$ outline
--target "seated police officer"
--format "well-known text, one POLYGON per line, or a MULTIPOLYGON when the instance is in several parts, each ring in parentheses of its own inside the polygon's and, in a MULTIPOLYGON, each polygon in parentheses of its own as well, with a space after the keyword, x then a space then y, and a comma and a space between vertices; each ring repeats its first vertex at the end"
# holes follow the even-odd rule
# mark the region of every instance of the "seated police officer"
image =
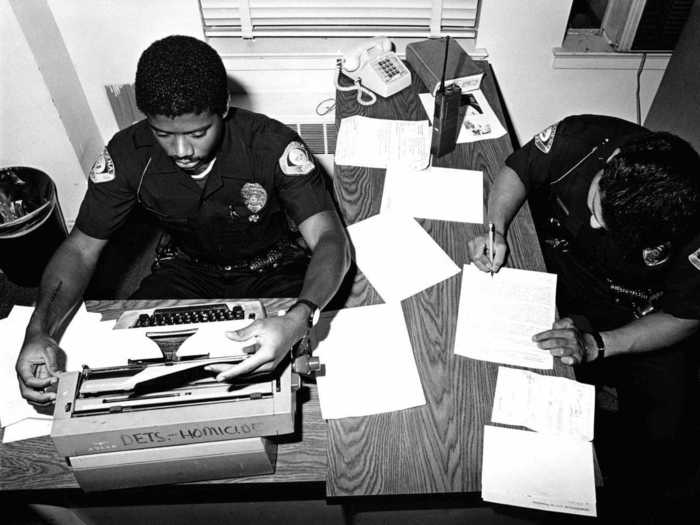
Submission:
POLYGON ((35 404, 52 403, 55 395, 43 390, 55 381, 57 346, 54 337, 67 316, 80 301, 107 240, 124 223, 130 211, 139 204, 155 215, 174 243, 173 257, 159 262, 152 274, 144 279, 132 299, 193 298, 300 297, 284 316, 264 318, 241 330, 227 334, 233 341, 253 338, 259 347, 255 355, 237 365, 212 365, 209 369, 221 382, 257 368, 275 366, 307 330, 310 316, 327 304, 337 290, 349 265, 348 241, 322 174, 297 135, 283 124, 259 114, 228 107, 227 74, 220 56, 206 43, 186 36, 170 36, 154 43, 140 56, 135 79, 136 102, 147 118, 116 134, 93 165, 87 190, 74 229, 47 266, 41 282, 37 306, 29 324, 16 367, 23 396, 35 404), (294 238, 300 234, 311 253, 310 259, 294 238), (36 376, 37 364, 46 367, 49 375, 36 376))
MULTIPOLYGON (((506 259, 508 225, 528 197, 549 272, 558 273, 557 305, 561 317, 550 330, 534 335, 533 341, 568 365, 575 365, 578 380, 617 387, 620 425, 618 458, 629 482, 647 483, 654 472, 661 477, 681 433, 693 374, 685 348, 690 346, 700 322, 700 158, 688 143, 669 133, 651 132, 637 125, 611 117, 586 115, 569 117, 549 127, 509 157, 495 181, 488 205, 488 218, 497 229, 492 268, 497 272, 506 259)), ((470 258, 481 271, 491 271, 486 235, 469 241, 470 258)))

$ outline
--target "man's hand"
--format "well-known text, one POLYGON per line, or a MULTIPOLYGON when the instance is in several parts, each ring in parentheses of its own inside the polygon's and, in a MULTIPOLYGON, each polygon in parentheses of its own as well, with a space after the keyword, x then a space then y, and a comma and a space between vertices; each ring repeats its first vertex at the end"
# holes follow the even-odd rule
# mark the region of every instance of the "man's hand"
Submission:
POLYGON ((563 364, 568 365, 574 365, 594 360, 598 354, 597 346, 591 335, 583 332, 576 327, 572 319, 568 318, 563 318, 556 321, 553 325, 552 329, 534 335, 533 339, 541 349, 548 350, 555 357, 560 357, 563 364))
POLYGON ((44 391, 45 389, 55 384, 58 380, 59 367, 58 358, 62 351, 53 338, 45 335, 40 335, 26 339, 18 357, 15 367, 19 382, 22 396, 29 402, 35 405, 44 406, 49 405, 55 401, 56 393, 44 391))
POLYGON ((501 233, 496 232, 494 238, 494 244, 493 265, 492 267, 489 251, 489 235, 487 234, 474 238, 468 242, 469 257, 478 269, 485 272, 496 272, 503 266, 508 251, 508 247, 505 239, 501 233))
POLYGON ((225 333, 229 338, 235 341, 255 343, 258 348, 255 354, 236 365, 216 364, 205 367, 206 371, 217 373, 216 380, 222 382, 253 371, 266 371, 274 369, 289 351, 293 345, 304 335, 306 328, 306 319, 290 314, 282 316, 261 319, 242 329, 225 333))

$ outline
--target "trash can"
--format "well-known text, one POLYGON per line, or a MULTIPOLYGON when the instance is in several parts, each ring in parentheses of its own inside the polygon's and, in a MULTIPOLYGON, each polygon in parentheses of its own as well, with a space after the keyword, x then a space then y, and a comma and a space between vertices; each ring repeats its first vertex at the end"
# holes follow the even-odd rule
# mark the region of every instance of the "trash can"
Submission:
POLYGON ((68 234, 64 219, 58 203, 55 184, 47 174, 37 169, 20 166, 0 168, 0 269, 11 282, 20 286, 33 287, 39 284, 44 268, 57 248, 66 238, 68 234))

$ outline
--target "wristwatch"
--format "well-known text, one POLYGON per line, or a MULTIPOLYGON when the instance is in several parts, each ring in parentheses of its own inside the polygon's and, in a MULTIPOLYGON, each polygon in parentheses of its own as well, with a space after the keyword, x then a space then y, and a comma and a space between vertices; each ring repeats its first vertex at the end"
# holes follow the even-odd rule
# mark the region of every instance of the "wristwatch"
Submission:
POLYGON ((306 305, 310 311, 309 315, 307 319, 307 328, 310 329, 314 327, 318 322, 320 315, 320 307, 311 301, 306 299, 300 298, 288 309, 291 310, 296 306, 300 304, 306 305))
POLYGON ((595 331, 591 331, 590 334, 595 341, 598 351, 597 355, 593 362, 601 361, 605 356, 605 345, 602 337, 599 332, 595 331))

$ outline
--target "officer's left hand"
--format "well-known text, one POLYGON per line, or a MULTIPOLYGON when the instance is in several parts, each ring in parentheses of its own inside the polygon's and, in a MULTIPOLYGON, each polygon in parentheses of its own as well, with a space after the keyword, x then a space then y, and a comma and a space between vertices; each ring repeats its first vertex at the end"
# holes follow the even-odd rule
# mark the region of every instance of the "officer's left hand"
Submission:
POLYGON ((274 369, 290 350, 293 344, 297 342, 304 334, 306 324, 291 316, 285 315, 257 320, 250 325, 240 330, 226 332, 227 337, 235 341, 255 343, 258 347, 256 353, 237 365, 219 364, 208 365, 204 370, 217 373, 216 380, 222 382, 253 371, 262 372, 274 369))
POLYGON ((560 357, 563 364, 568 365, 574 365, 594 359, 596 357, 589 352, 590 345, 587 346, 586 335, 576 327, 572 319, 568 318, 563 318, 556 321, 553 325, 552 329, 534 335, 532 339, 536 342, 539 348, 547 350, 555 357, 560 357))

